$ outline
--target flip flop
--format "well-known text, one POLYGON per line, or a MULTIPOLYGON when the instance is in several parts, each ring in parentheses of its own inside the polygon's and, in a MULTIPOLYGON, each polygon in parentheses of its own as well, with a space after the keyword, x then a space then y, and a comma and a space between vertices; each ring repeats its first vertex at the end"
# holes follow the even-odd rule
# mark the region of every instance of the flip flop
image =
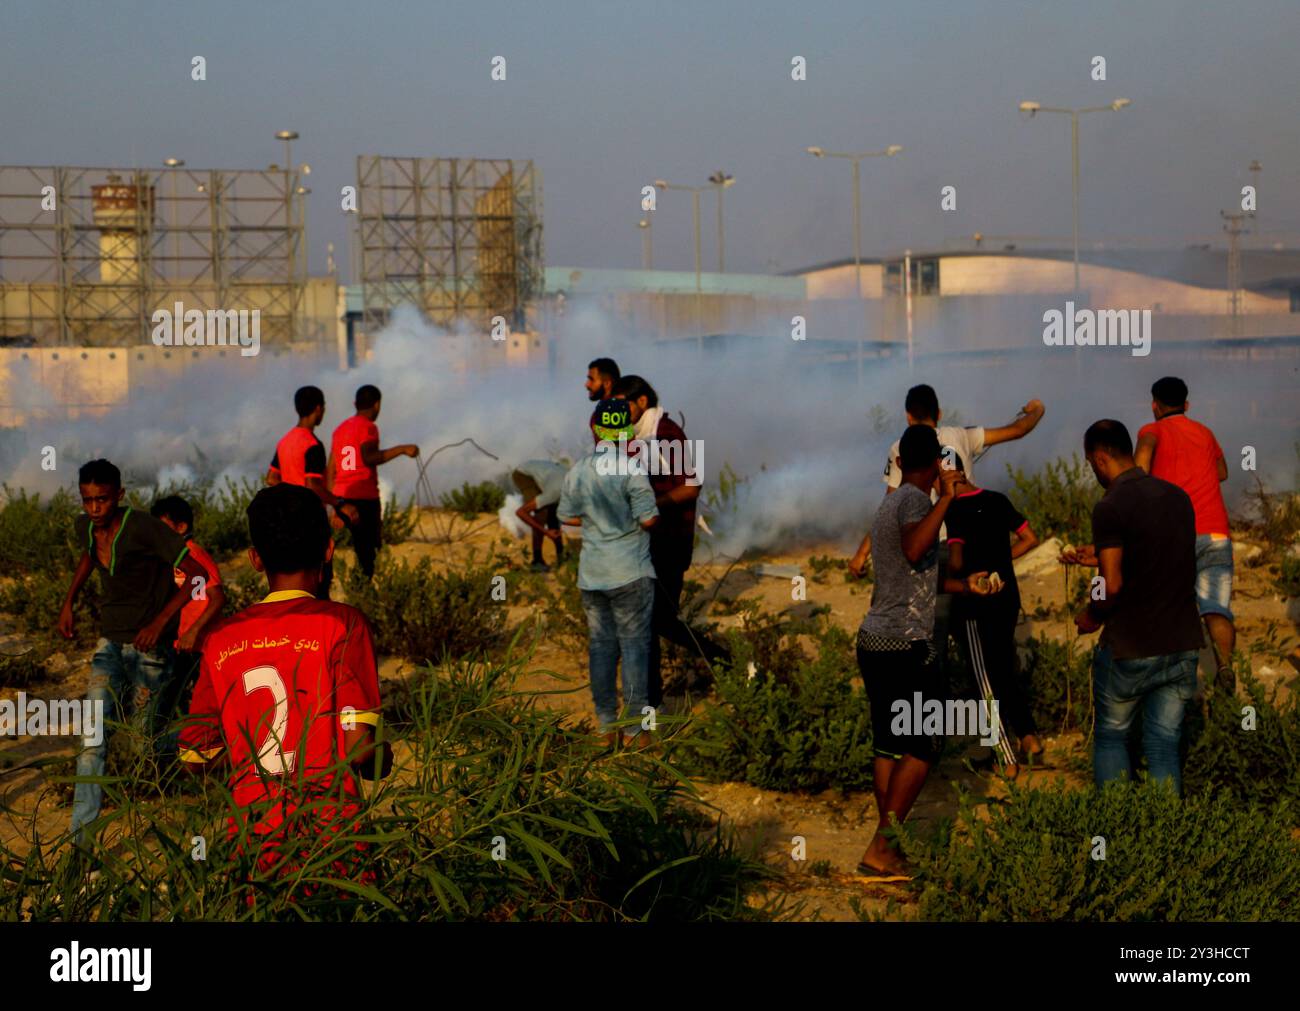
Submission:
POLYGON ((856 867, 859 878, 869 883, 898 883, 909 882, 913 879, 910 875, 889 873, 861 862, 856 867))

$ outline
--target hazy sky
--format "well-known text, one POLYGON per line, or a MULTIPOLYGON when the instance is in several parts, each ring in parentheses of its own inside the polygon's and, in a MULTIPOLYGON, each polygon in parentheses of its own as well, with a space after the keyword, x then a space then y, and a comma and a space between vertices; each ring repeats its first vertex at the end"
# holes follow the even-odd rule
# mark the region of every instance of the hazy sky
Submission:
MULTIPOLYGON (((156 166, 172 155, 192 167, 262 167, 283 157, 275 130, 299 130, 294 159, 313 165, 308 223, 312 270, 324 269, 326 241, 334 241, 346 266, 346 217, 339 209, 339 189, 354 181, 357 153, 533 159, 543 168, 547 262, 554 266, 639 267, 639 188, 657 177, 698 184, 719 167, 737 176, 726 197, 728 268, 751 271, 787 270, 852 254, 849 163, 813 159, 803 149, 870 150, 901 143, 903 155, 863 163, 864 250, 869 254, 929 248, 978 230, 990 235, 1068 236, 1070 227, 1069 120, 1062 116, 1019 117, 1018 100, 1084 107, 1129 97, 1131 108, 1083 117, 1081 227, 1085 239, 1181 242, 1220 235, 1219 209, 1237 207, 1252 158, 1262 160, 1260 227, 1300 240, 1300 176, 1296 105, 1300 92, 1300 4, 1293 0, 1106 2, 1102 0, 950 0, 946 4, 849 0, 589 2, 276 2, 79 2, 7 0, 0 9, 0 163, 156 166), (957 210, 940 211, 940 187, 957 187, 957 210), (207 81, 191 81, 190 60, 206 57, 207 81), (791 81, 793 56, 807 58, 807 81, 791 81), (1106 57, 1107 81, 1090 79, 1092 57, 1106 57), (490 80, 491 60, 507 59, 507 81, 490 80)), ((656 267, 691 269, 690 195, 663 194, 654 220, 656 267)), ((703 196, 705 269, 716 263, 713 195, 703 196)))

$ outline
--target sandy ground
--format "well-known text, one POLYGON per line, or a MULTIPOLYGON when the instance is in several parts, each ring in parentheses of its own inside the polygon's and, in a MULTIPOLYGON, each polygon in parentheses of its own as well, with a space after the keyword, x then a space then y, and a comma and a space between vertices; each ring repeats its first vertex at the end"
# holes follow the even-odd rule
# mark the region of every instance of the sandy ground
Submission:
MULTIPOLYGON (((804 918, 851 920, 860 915, 907 918, 910 914, 904 889, 864 883, 853 871, 876 825, 875 803, 869 793, 789 794, 733 783, 699 783, 700 798, 721 824, 737 833, 744 846, 782 872, 773 890, 801 904, 804 918), (799 836, 804 860, 793 859, 799 836)), ((846 557, 841 547, 819 544, 793 554, 765 555, 737 563, 709 560, 707 548, 702 549, 688 578, 700 584, 705 617, 725 627, 738 621, 724 605, 726 600, 755 599, 769 613, 829 606, 830 619, 851 632, 868 609, 869 585, 846 581, 843 570, 833 569, 816 579, 809 559, 816 556, 846 557), (806 576, 806 601, 792 600, 791 566, 806 576)), ((69 810, 53 797, 42 770, 23 767, 36 760, 73 754, 66 738, 26 737, 7 743, 0 764, 0 839, 19 850, 34 828, 46 837, 65 829, 69 810)), ((544 703, 583 718, 590 713, 584 643, 575 638, 548 636, 541 631, 544 602, 507 601, 511 629, 524 628, 520 646, 531 651, 522 688, 567 693, 544 696, 544 703)), ((502 568, 527 568, 526 543, 507 539, 490 515, 469 521, 439 510, 425 510, 414 538, 392 549, 398 558, 411 560, 428 556, 439 566, 456 567, 493 556, 502 568)), ((1272 628, 1293 641, 1300 627, 1300 599, 1283 600, 1273 589, 1267 572, 1252 563, 1255 552, 1248 543, 1238 542, 1234 601, 1240 646, 1268 637, 1272 628)), ((973 744, 964 754, 947 756, 927 783, 911 819, 919 832, 956 813, 955 783, 983 798, 1005 794, 1005 784, 987 771, 984 750, 973 744)), ((1033 616, 1065 602, 1065 573, 1055 561, 1056 546, 1048 543, 1018 561, 1024 614, 1016 635, 1022 640, 1031 635, 1062 639, 1075 634, 1071 623, 1033 616)), ((1024 771, 1020 783, 1033 789, 1060 779, 1082 788, 1088 781, 1088 753, 1080 734, 1041 735, 1048 750, 1045 766, 1024 771)), ((75 698, 84 694, 90 656, 56 651, 48 656, 52 679, 26 689, 28 696, 75 698)), ((1300 666, 1300 650, 1289 656, 1255 656, 1255 673, 1267 684, 1283 684, 1300 666)), ((0 652, 19 653, 37 644, 14 633, 0 614, 0 652)), ((381 658, 381 680, 390 683, 405 679, 412 667, 395 657, 381 658)), ((529 577, 534 593, 554 593, 554 575, 529 577)), ((228 579, 247 564, 240 560, 222 566, 228 579)), ((1214 669, 1208 651, 1203 657, 1202 673, 1214 669)), ((15 697, 15 689, 2 689, 0 697, 15 697)), ((350 563, 349 551, 338 553, 350 563)))

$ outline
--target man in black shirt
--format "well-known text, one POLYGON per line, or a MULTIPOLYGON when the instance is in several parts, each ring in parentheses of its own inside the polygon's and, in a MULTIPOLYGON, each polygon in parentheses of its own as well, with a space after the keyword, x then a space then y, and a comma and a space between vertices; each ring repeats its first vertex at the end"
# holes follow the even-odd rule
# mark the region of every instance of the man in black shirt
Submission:
POLYGON ((1084 452, 1106 494, 1094 508, 1092 518, 1094 544, 1062 555, 1063 562, 1099 566, 1101 580, 1094 580, 1090 605, 1076 617, 1076 627, 1085 634, 1104 629, 1092 663, 1095 711, 1094 777, 1097 785, 1131 775, 1125 737, 1141 705, 1143 712, 1143 750, 1152 780, 1170 780, 1176 792, 1182 790, 1178 757, 1185 705, 1195 695, 1197 660, 1202 641, 1195 591, 1195 518, 1191 500, 1179 487, 1146 474, 1135 463, 1131 438, 1123 423, 1109 419, 1096 422, 1085 432, 1084 452))
MULTIPOLYGON (((84 513, 75 520, 75 535, 83 550, 59 618, 58 631, 69 640, 74 634, 74 601, 93 571, 99 570, 103 589, 100 637, 92 662, 86 702, 103 708, 101 727, 134 711, 160 749, 162 728, 171 714, 160 709, 160 700, 167 698, 174 659, 173 647, 182 606, 191 600, 194 587, 205 585, 208 572, 190 555, 185 539, 148 513, 121 505, 124 492, 118 467, 103 459, 84 464, 78 475, 84 513), (174 570, 182 571, 184 579, 178 587, 174 570)), ((78 842, 84 841, 84 828, 99 816, 104 788, 99 783, 77 782, 74 791, 72 830, 78 842)), ((108 741, 107 730, 92 744, 85 738, 77 763, 77 777, 103 777, 108 741)))
POLYGON ((985 571, 992 582, 990 595, 964 595, 953 598, 953 630, 964 650, 983 698, 997 701, 1000 724, 996 748, 1005 775, 1014 779, 1019 771, 1018 754, 1004 728, 1008 722, 1019 737, 1020 750, 1030 758, 1043 753, 1029 703, 1015 677, 1015 631, 1020 609, 1020 595, 1012 562, 1039 543, 1029 523, 1004 494, 976 487, 965 475, 959 454, 945 454, 962 476, 955 488, 955 499, 946 516, 950 571, 956 576, 985 571))

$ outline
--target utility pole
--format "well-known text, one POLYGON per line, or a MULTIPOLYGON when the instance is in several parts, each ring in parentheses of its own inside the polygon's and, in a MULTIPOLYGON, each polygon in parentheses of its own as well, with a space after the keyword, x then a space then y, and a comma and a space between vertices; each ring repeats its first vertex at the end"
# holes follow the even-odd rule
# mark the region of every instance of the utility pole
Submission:
POLYGON ((1249 231, 1243 227, 1244 220, 1251 216, 1246 212, 1231 213, 1220 211, 1221 216, 1225 221, 1224 230, 1229 236, 1228 271, 1229 304, 1233 337, 1240 336, 1240 321, 1242 301, 1239 236, 1249 231))

